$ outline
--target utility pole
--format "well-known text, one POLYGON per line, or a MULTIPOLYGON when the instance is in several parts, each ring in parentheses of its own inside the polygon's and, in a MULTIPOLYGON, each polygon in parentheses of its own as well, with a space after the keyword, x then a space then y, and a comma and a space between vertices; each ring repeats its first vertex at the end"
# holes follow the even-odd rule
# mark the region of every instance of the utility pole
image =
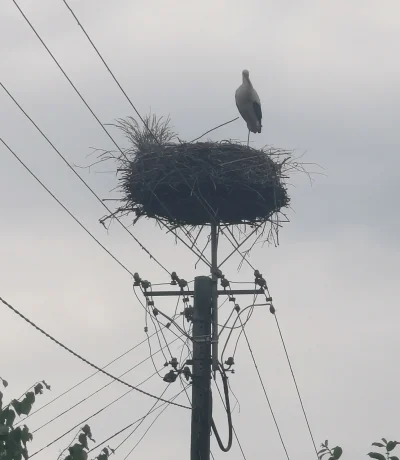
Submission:
POLYGON ((192 408, 191 431, 191 460, 210 460, 210 441, 212 414, 211 381, 211 331, 213 282, 208 276, 199 276, 195 278, 194 287, 193 330, 193 356, 192 379, 192 408))
MULTIPOLYGON (((191 430, 191 453, 190 460, 210 460, 210 441, 212 418, 212 396, 211 389, 212 371, 216 372, 218 368, 218 296, 250 295, 265 294, 261 284, 257 282, 257 277, 261 276, 257 271, 256 282, 260 287, 255 289, 218 289, 217 262, 217 246, 218 242, 217 227, 213 225, 211 231, 212 253, 211 276, 196 276, 194 283, 194 290, 183 290, 182 285, 180 290, 172 290, 160 291, 149 289, 150 282, 141 280, 138 274, 134 275, 136 286, 142 286, 144 296, 148 298, 170 296, 181 296, 183 293, 194 298, 191 319, 193 326, 192 338, 193 342, 193 358, 186 361, 186 365, 192 365, 192 407, 191 430)), ((183 281, 179 279, 174 271, 172 278, 174 285, 183 281)), ((269 297, 267 301, 273 301, 269 297)), ((186 280, 184 286, 187 286, 186 280)))

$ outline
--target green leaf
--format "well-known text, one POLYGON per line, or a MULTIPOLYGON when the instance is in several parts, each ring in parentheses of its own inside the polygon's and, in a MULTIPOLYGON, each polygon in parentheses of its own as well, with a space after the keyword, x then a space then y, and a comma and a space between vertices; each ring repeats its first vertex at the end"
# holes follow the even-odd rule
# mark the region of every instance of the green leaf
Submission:
POLYGON ((389 441, 386 446, 387 451, 389 452, 393 450, 396 446, 396 441, 389 441))
POLYGON ((11 428, 13 425, 16 416, 15 412, 11 409, 9 408, 7 408, 2 411, 0 411, 0 424, 4 424, 11 428))
POLYGON ((26 444, 28 441, 32 441, 33 437, 33 436, 29 431, 28 427, 25 424, 24 427, 21 432, 21 441, 24 445, 26 448, 26 444))
POLYGON ((387 444, 387 440, 385 438, 381 438, 382 440, 385 444, 386 445, 387 444))
POLYGON ((78 438, 78 439, 80 443, 85 449, 89 450, 88 445, 87 435, 85 433, 81 433, 78 438))
POLYGON ((85 433, 90 440, 94 442, 96 441, 93 439, 90 426, 87 423, 82 429, 83 433, 85 433))
POLYGON ((386 458, 383 454, 374 452, 370 452, 369 454, 368 452, 368 456, 374 459, 379 460, 386 460, 386 458))
POLYGON ((328 440, 325 440, 325 446, 328 447, 328 440))
POLYGON ((338 460, 341 456, 343 452, 342 448, 340 446, 336 446, 335 448, 334 446, 332 453, 333 451, 333 458, 336 460, 338 460))
POLYGON ((392 460, 398 460, 400 459, 396 456, 390 456, 389 459, 392 460))
POLYGON ((38 383, 34 388, 34 393, 35 395, 39 394, 43 394, 44 387, 43 387, 42 383, 38 383))
POLYGON ((385 447, 385 445, 381 443, 375 442, 371 444, 374 446, 381 447, 381 448, 385 447))

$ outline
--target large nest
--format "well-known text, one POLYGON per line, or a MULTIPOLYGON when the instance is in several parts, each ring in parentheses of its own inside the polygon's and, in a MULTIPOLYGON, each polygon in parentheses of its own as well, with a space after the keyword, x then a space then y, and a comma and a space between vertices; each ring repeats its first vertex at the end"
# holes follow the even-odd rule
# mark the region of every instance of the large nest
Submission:
POLYGON ((289 198, 281 178, 281 166, 266 152, 230 142, 199 142, 195 143, 168 144, 161 147, 155 145, 150 150, 136 153, 128 168, 124 169, 121 181, 126 207, 136 211, 137 215, 163 219, 177 225, 203 225, 215 221, 227 224, 267 221, 271 216, 289 203, 289 198))
POLYGON ((289 198, 284 181, 287 168, 290 164, 290 153, 279 149, 265 148, 260 150, 249 147, 241 143, 228 141, 216 142, 171 142, 176 137, 168 127, 169 120, 162 122, 154 117, 150 121, 153 134, 149 134, 146 130, 140 130, 135 120, 119 120, 116 126, 121 129, 130 141, 130 147, 119 157, 120 187, 122 194, 121 205, 113 215, 136 212, 136 220, 144 216, 177 226, 192 226, 205 225, 215 222, 228 225, 264 223, 270 221, 274 215, 289 204, 289 198))

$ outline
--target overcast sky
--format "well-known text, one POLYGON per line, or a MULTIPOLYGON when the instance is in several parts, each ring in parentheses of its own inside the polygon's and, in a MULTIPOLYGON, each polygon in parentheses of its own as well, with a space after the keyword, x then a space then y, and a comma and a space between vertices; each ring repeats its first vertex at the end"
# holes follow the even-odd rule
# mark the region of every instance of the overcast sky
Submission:
MULTIPOLYGON (((316 443, 326 440, 343 447, 346 459, 360 458, 371 450, 370 443, 382 437, 398 438, 399 372, 398 298, 400 217, 398 213, 400 125, 399 3, 393 0, 315 1, 206 0, 200 1, 122 0, 73 0, 69 3, 141 114, 169 115, 180 138, 188 140, 237 115, 233 93, 241 82, 241 70, 246 67, 262 101, 263 134, 251 136, 255 148, 268 144, 305 154, 303 161, 321 165, 324 175, 314 175, 312 187, 306 176, 296 175, 290 180, 291 222, 280 231, 280 247, 258 245, 251 255, 251 262, 267 278, 316 443)), ((145 338, 143 309, 133 294, 131 277, 81 229, 1 145, 0 150, 1 265, 0 295, 50 334, 96 364, 103 365, 145 338)), ((91 147, 110 149, 112 144, 33 33, 11 0, 0 6, 1 81, 71 164, 89 165, 91 147)), ((0 87, 0 136, 87 228, 126 266, 154 283, 169 282, 168 277, 117 224, 112 225, 108 233, 97 221, 105 211, 71 172, 0 87)), ((19 0, 19 4, 103 124, 134 113, 61 0, 19 0)), ((91 373, 92 369, 51 342, 9 310, 1 306, 0 376, 10 381, 4 398, 19 397, 32 383, 45 378, 53 390, 37 398, 36 409, 91 373)), ((248 326, 248 335, 291 460, 308 460, 315 455, 272 315, 259 306, 248 326)), ((247 458, 286 458, 245 341, 241 340, 230 384, 241 405, 234 413, 234 425, 247 458)), ((169 406, 129 458, 189 458, 190 411, 169 406)), ((131 231, 169 270, 188 280, 208 272, 187 249, 149 221, 140 221, 131 231)), ((117 382, 34 434, 29 450, 33 453, 128 390, 117 382)), ((95 440, 103 440, 147 412, 155 401, 134 391, 90 421, 95 440)), ((32 432, 110 380, 98 375, 31 418, 28 424, 32 432)), ((117 197, 114 164, 78 171, 102 198, 117 197)), ((108 369, 117 376, 149 355, 146 342, 108 369)), ((247 131, 241 119, 211 134, 210 139, 246 139, 247 131)), ((238 273, 238 256, 223 266, 228 280, 252 282, 252 271, 246 266, 238 273)), ((123 378, 135 386, 155 371, 148 361, 123 378)), ((36 457, 52 460, 72 441, 74 431, 36 457)), ((115 455, 122 460, 154 419, 150 417, 115 455)), ((224 440, 227 436, 227 423, 216 391, 214 416, 224 440)), ((212 449, 215 459, 242 459, 236 441, 230 453, 222 454, 212 436, 212 449)), ((157 375, 144 384, 144 389, 159 396, 166 385, 157 375)), ((174 301, 159 298, 157 306, 172 315, 174 301)), ((165 394, 168 398, 181 390, 177 381, 165 394)), ((120 146, 127 146, 119 133, 111 131, 120 146)), ((109 442, 112 448, 121 443, 124 434, 109 442)), ((222 316, 230 313, 231 304, 224 304, 222 316)), ((164 365, 161 354, 155 357, 156 366, 164 365)), ((243 308, 251 300, 237 298, 243 308)), ((188 404, 184 393, 176 401, 188 404)))

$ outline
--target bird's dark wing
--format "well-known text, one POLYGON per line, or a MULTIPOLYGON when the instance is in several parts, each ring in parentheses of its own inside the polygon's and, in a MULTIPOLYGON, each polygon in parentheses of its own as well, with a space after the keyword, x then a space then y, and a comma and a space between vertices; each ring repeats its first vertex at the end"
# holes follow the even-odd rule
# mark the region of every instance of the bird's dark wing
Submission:
POLYGON ((257 118, 261 125, 262 116, 262 113, 261 106, 258 102, 253 102, 253 107, 257 118))
POLYGON ((245 113, 242 111, 237 102, 236 101, 236 105, 239 112, 243 119, 245 120, 245 113))

